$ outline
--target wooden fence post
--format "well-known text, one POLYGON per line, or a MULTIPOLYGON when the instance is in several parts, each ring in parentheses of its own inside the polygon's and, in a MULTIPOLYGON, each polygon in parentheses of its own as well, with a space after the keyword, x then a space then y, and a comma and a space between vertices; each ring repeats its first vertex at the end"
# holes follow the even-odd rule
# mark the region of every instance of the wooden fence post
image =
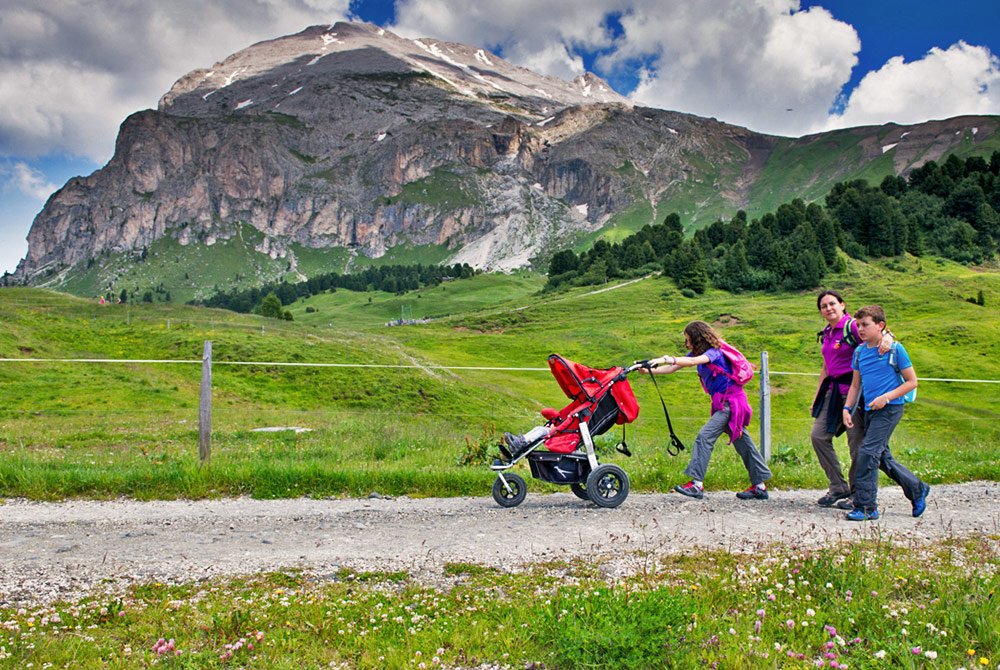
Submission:
POLYGON ((212 374, 211 370, 212 352, 212 341, 204 341, 204 347, 202 365, 202 375, 200 391, 199 416, 199 464, 204 464, 210 459, 211 445, 211 396, 212 374))
POLYGON ((771 396, 769 378, 769 359, 767 351, 761 351, 760 385, 760 447, 765 462, 770 462, 771 452, 771 396))

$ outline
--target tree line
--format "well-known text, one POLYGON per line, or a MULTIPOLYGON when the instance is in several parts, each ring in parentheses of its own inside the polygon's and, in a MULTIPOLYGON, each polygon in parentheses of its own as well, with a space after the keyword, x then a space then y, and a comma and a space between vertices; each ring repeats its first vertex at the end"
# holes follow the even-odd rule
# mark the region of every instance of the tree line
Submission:
POLYGON ((997 257, 1000 237, 1000 152, 994 152, 989 161, 976 155, 962 160, 952 154, 942 163, 931 161, 911 171, 908 177, 886 176, 877 188, 862 180, 837 183, 821 204, 794 200, 750 223, 742 210, 727 222, 718 220, 685 240, 679 215, 670 213, 661 224, 648 225, 615 245, 599 239, 589 250, 577 254, 571 250, 562 250, 551 257, 546 288, 603 283, 612 278, 628 278, 659 270, 673 279, 682 292, 702 293, 710 284, 724 290, 798 290, 818 287, 827 272, 842 270, 838 247, 852 258, 861 259, 895 256, 907 252, 917 256, 933 254, 964 263, 980 263, 997 257))
MULTIPOLYGON (((268 283, 258 287, 241 290, 221 291, 204 300, 191 301, 187 304, 227 309, 241 313, 260 312, 266 298, 272 295, 278 300, 277 308, 310 296, 342 289, 360 292, 373 291, 384 291, 398 294, 428 286, 436 286, 446 279, 467 278, 479 272, 469 265, 456 263, 452 265, 391 265, 372 267, 351 274, 335 273, 324 273, 294 284, 285 281, 268 283)), ((272 301, 268 301, 267 309, 269 317, 276 308, 272 301)), ((279 308, 277 318, 286 318, 279 308)))

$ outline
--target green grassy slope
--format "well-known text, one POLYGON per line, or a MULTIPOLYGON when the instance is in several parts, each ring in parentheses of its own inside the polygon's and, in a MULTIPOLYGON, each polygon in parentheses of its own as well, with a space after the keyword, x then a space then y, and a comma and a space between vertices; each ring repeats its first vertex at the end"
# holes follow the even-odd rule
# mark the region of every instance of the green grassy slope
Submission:
MULTIPOLYGON (((535 275, 486 275, 403 296, 335 292, 290 306, 298 321, 289 324, 219 311, 166 305, 106 306, 34 289, 0 290, 0 357, 199 359, 203 340, 212 339, 216 361, 325 362, 391 367, 214 366, 214 452, 210 468, 196 467, 198 365, 128 364, 0 363, 5 402, 0 410, 0 495, 58 496, 75 495, 195 496, 245 492, 263 496, 348 493, 487 494, 491 475, 484 468, 455 465, 463 456, 475 456, 503 430, 525 430, 537 421, 539 407, 565 404, 560 391, 546 370, 445 370, 432 367, 544 368, 546 355, 555 352, 596 367, 682 350, 681 328, 694 317, 719 324, 727 338, 755 358, 766 348, 773 372, 773 443, 775 487, 824 485, 810 448, 808 407, 817 379, 803 374, 816 372, 820 356, 814 333, 820 328, 813 294, 729 294, 715 291, 695 299, 682 298, 668 279, 650 278, 612 290, 575 289, 562 294, 531 295, 543 280, 535 275), (452 314, 421 325, 387 328, 381 324, 399 316, 401 304, 412 305, 412 317, 452 314), (314 429, 307 433, 254 433, 254 427, 299 426, 314 429)), ((911 352, 919 377, 1000 379, 1000 339, 995 306, 1000 303, 1000 275, 934 260, 913 258, 869 266, 856 263, 829 284, 845 290, 851 308, 877 301, 886 307, 892 327, 911 352), (964 301, 983 289, 986 308, 964 301)), ((997 386, 926 381, 894 438, 897 457, 931 482, 1000 477, 997 386)), ((628 433, 635 459, 611 458, 626 467, 637 490, 665 490, 680 478, 686 459, 666 455, 664 422, 650 382, 637 376, 633 383, 643 411, 628 433)), ((659 378, 677 430, 689 445, 707 414, 707 404, 692 372, 659 378)), ((712 463, 709 487, 741 488, 745 475, 733 451, 720 442, 712 463)), ((599 438, 603 450, 612 448, 617 432, 599 438)), ((757 381, 748 388, 756 408, 757 381)))

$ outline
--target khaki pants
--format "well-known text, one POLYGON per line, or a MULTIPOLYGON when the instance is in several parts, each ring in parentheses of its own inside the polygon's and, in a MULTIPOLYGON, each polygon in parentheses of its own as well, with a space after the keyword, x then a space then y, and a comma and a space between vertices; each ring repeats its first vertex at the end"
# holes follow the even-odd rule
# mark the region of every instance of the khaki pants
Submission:
POLYGON ((846 430, 851 463, 849 469, 848 481, 844 480, 841 468, 833 443, 834 434, 827 432, 827 413, 831 402, 832 390, 829 390, 823 400, 823 405, 813 424, 810 435, 811 441, 818 460, 829 481, 829 492, 836 495, 853 494, 856 487, 856 467, 859 451, 865 436, 865 410, 859 405, 852 416, 854 427, 846 430))

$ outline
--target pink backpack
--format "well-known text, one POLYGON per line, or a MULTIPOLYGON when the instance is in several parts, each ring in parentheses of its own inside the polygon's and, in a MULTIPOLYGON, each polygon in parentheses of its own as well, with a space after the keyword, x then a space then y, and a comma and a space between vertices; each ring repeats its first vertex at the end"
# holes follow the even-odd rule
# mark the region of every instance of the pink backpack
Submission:
POLYGON ((733 373, 728 373, 720 366, 713 364, 708 364, 714 375, 723 374, 728 377, 731 381, 741 386, 749 382, 754 377, 754 367, 742 353, 734 347, 724 341, 720 341, 719 350, 729 362, 733 373))

